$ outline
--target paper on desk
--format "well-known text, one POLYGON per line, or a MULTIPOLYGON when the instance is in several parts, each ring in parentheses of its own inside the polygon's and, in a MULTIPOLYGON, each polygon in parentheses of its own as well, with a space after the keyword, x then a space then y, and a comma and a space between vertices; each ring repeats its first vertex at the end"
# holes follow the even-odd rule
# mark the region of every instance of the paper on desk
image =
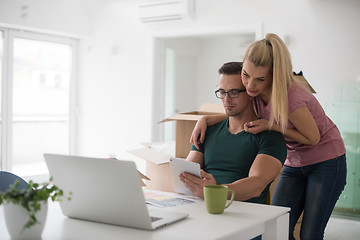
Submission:
POLYGON ((177 193, 172 193, 159 191, 151 190, 144 189, 144 193, 145 199, 147 204, 149 204, 160 207, 168 207, 177 206, 181 205, 194 203, 196 202, 196 198, 190 196, 175 194, 177 193))

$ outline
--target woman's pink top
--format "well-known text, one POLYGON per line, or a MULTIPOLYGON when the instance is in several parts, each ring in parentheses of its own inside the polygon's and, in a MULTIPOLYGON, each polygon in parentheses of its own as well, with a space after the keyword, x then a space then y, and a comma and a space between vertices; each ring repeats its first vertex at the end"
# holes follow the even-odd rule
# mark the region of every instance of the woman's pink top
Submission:
MULTIPOLYGON (((325 113, 320 104, 314 96, 302 86, 293 83, 288 92, 288 100, 289 114, 296 110, 298 108, 304 106, 308 108, 316 122, 321 135, 320 142, 315 146, 301 144, 288 138, 285 138, 288 152, 286 162, 285 160, 285 165, 293 167, 300 167, 328 160, 332 159, 345 154, 346 150, 343 140, 337 127, 325 113)), ((270 103, 266 105, 263 101, 260 96, 256 96, 255 101, 259 117, 265 119, 269 120, 271 108, 270 103)), ((290 121, 288 123, 288 128, 294 128, 290 121)))

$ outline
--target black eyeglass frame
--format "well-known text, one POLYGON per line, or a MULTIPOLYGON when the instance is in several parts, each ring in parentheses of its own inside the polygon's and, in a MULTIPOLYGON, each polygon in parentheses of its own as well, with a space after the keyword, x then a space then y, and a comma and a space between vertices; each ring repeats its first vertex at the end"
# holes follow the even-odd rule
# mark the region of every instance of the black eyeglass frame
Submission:
POLYGON ((244 92, 246 92, 246 89, 231 89, 228 91, 224 91, 223 89, 219 89, 215 91, 215 96, 220 99, 224 99, 226 96, 227 93, 230 98, 237 98, 239 97, 239 93, 244 92), (219 95, 217 94, 221 91, 223 91, 224 95, 225 93, 224 97, 217 96, 219 95), (235 96, 233 95, 234 93, 235 95, 235 96), (234 96, 231 96, 232 95, 234 96))

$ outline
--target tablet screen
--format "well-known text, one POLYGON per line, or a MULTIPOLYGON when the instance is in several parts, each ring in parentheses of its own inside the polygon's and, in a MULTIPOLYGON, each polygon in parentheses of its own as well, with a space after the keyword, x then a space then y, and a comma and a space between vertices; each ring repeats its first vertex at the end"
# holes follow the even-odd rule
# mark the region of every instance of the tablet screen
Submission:
POLYGON ((189 173, 198 177, 201 177, 200 172, 200 165, 197 163, 186 161, 185 159, 177 158, 171 158, 170 161, 170 166, 172 177, 173 186, 175 191, 179 193, 182 193, 188 195, 195 195, 189 190, 188 190, 181 180, 180 181, 179 175, 184 172, 185 172, 189 173))

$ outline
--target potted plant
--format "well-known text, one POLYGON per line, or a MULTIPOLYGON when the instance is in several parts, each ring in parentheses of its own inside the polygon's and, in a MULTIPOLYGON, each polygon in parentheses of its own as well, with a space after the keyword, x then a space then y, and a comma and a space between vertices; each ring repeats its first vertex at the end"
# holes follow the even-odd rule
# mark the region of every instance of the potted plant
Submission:
MULTIPOLYGON (((4 206, 5 221, 10 235, 13 239, 40 239, 45 224, 47 212, 47 203, 49 198, 53 201, 61 201, 64 197, 63 191, 56 186, 51 184, 51 177, 50 181, 41 185, 30 180, 26 189, 18 189, 19 182, 17 181, 11 185, 9 189, 4 192, 0 192, 0 205, 3 204, 4 206)), ((65 197, 70 201, 71 197, 65 197)))

